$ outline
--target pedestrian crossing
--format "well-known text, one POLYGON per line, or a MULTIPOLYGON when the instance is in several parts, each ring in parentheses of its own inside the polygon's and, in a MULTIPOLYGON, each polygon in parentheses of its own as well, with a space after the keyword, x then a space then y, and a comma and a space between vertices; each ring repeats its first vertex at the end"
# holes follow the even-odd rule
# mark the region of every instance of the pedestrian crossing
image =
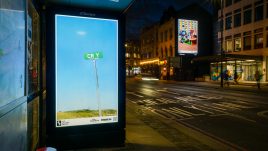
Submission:
MULTIPOLYGON (((155 113, 164 118, 179 120, 183 120, 192 119, 204 116, 216 117, 223 116, 230 116, 251 121, 245 117, 234 114, 233 112, 256 108, 257 106, 251 103, 240 100, 230 100, 226 101, 224 97, 211 94, 204 95, 206 94, 199 95, 195 94, 191 95, 186 95, 170 92, 178 95, 167 97, 159 97, 156 95, 155 97, 149 96, 144 96, 144 94, 137 92, 127 92, 127 100, 131 102, 141 106, 145 109, 155 113)), ((157 92, 168 92, 166 88, 162 90, 157 90, 157 92)), ((150 93, 154 93, 152 90, 150 93)))
MULTIPOLYGON (((214 117, 228 115, 235 116, 232 114, 228 112, 235 110, 240 110, 254 108, 254 105, 253 107, 248 105, 249 104, 238 102, 240 103, 226 102, 220 102, 208 104, 186 104, 182 105, 178 104, 178 100, 177 99, 165 98, 153 98, 149 99, 144 99, 140 100, 130 99, 127 100, 138 105, 142 105, 145 109, 155 113, 165 118, 180 120, 185 120, 195 118, 202 116, 207 116, 214 117)), ((238 119, 238 115, 234 117, 237 117, 238 119)))

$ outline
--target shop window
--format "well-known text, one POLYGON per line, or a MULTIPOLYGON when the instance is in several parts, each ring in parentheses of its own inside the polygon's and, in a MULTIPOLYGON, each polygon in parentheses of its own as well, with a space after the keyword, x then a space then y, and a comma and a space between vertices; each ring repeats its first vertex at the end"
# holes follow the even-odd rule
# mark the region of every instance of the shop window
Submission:
POLYGON ((227 18, 226 16, 225 23, 225 29, 228 30, 226 29, 231 29, 232 27, 232 16, 228 16, 227 18))
POLYGON ((251 23, 252 19, 252 10, 250 9, 245 11, 244 12, 244 25, 247 24, 251 23))
POLYGON ((225 0, 225 7, 232 5, 232 0, 225 0))
POLYGON ((244 50, 250 50, 251 48, 251 36, 245 36, 243 40, 244 40, 243 47, 244 50))
POLYGON ((254 37, 254 48, 256 49, 263 48, 263 33, 258 33, 260 34, 256 34, 254 37))
POLYGON ((227 39, 226 42, 226 51, 229 52, 233 51, 232 40, 233 39, 227 39))
POLYGON ((234 39, 234 51, 241 51, 241 39, 242 38, 238 37, 234 39))
POLYGON ((255 9, 255 21, 258 21, 263 19, 263 5, 259 5, 261 6, 256 6, 255 9))
POLYGON ((235 14, 234 17, 234 27, 238 27, 241 26, 241 13, 237 13, 239 14, 235 14))

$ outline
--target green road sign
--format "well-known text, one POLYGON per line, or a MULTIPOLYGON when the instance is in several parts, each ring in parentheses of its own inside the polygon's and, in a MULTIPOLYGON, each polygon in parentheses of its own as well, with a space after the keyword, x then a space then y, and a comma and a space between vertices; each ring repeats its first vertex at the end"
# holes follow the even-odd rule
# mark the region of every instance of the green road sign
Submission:
POLYGON ((86 53, 84 54, 84 58, 87 60, 93 60, 103 58, 103 53, 101 52, 94 52, 92 53, 86 53))

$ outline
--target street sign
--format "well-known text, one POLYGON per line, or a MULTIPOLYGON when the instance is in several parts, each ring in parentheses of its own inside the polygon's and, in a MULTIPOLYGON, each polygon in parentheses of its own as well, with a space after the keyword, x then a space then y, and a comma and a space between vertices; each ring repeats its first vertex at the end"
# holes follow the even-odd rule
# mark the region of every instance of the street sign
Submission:
POLYGON ((93 60, 103 58, 103 53, 101 52, 94 52, 92 53, 86 53, 84 54, 84 58, 87 60, 93 60))

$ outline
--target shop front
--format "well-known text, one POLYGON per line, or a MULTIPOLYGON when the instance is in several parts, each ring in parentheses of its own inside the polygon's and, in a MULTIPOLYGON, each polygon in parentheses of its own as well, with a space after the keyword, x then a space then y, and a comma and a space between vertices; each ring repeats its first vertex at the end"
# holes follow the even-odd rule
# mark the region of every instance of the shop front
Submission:
POLYGON ((267 79, 266 73, 267 63, 266 58, 261 56, 238 55, 230 54, 225 54, 221 57, 220 55, 211 56, 199 57, 195 58, 192 60, 197 66, 202 62, 206 62, 210 64, 210 79, 213 81, 221 81, 221 63, 222 65, 222 69, 223 76, 224 78, 225 73, 228 73, 229 80, 233 80, 239 82, 252 82, 256 81, 255 74, 258 71, 262 76, 261 81, 265 82, 267 79))
MULTIPOLYGON (((236 60, 234 61, 226 61, 222 63, 223 65, 223 73, 225 73, 228 71, 230 78, 228 79, 233 80, 235 80, 235 77, 237 81, 255 81, 255 77, 254 76, 256 71, 262 71, 263 67, 262 66, 262 62, 255 60, 236 60)), ((211 74, 210 73, 211 79, 211 80, 215 81, 219 81, 221 77, 220 72, 221 74, 221 66, 220 68, 221 63, 219 62, 214 62, 210 64, 210 68, 211 74)))

